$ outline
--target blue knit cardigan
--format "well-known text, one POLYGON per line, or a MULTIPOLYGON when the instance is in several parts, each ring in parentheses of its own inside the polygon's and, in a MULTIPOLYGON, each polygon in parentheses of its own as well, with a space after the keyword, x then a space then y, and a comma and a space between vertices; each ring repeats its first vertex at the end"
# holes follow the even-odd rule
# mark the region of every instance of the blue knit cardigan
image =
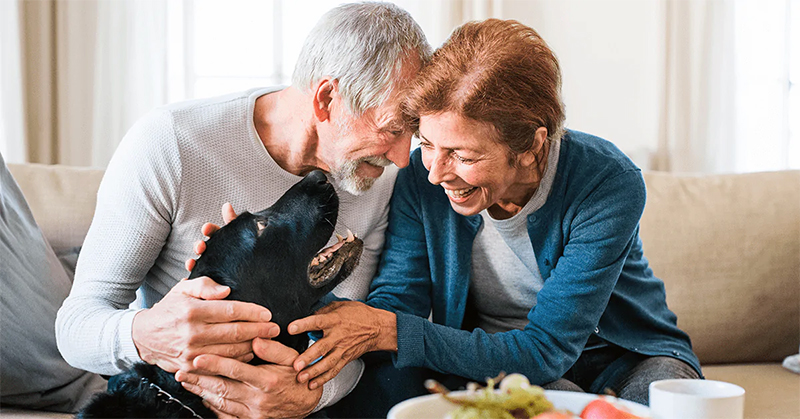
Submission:
POLYGON ((398 351, 394 358, 396 367, 419 366, 479 381, 503 371, 524 373, 535 385, 557 380, 575 363, 591 334, 637 353, 676 357, 701 370, 688 336, 676 327, 676 316, 667 308, 664 285, 648 266, 638 232, 645 203, 645 185, 640 170, 616 146, 600 138, 576 131, 568 131, 562 140, 557 172, 549 197, 540 209, 528 216, 527 228, 544 283, 524 329, 491 334, 480 329, 461 331, 470 283, 472 245, 482 221, 481 215, 463 216, 453 211, 442 187, 429 184, 419 148, 412 153, 410 165, 399 172, 391 204, 386 242, 377 277, 373 280, 367 304, 397 313, 398 351))

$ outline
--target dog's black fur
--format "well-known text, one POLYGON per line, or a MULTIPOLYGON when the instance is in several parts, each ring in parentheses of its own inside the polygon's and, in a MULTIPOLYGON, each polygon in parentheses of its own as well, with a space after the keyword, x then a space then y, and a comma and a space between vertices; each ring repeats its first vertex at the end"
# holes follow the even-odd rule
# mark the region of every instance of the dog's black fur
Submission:
MULTIPOLYGON (((254 214, 245 212, 215 233, 207 242, 207 249, 198 260, 189 278, 207 276, 219 283, 231 287, 230 299, 252 302, 269 308, 273 315, 273 321, 281 327, 281 334, 275 339, 301 352, 307 347, 308 337, 304 334, 292 336, 285 332, 290 321, 310 315, 314 304, 348 276, 357 265, 363 246, 359 238, 346 242, 326 262, 312 266, 311 261, 332 235, 338 214, 339 201, 335 190, 321 171, 313 171, 292 187, 273 206, 254 214)), ((111 379, 108 392, 99 394, 78 414, 77 418, 143 418, 148 417, 169 418, 215 417, 214 413, 202 405, 200 398, 187 391, 174 379, 174 375, 152 365, 140 363, 128 371, 111 379)))

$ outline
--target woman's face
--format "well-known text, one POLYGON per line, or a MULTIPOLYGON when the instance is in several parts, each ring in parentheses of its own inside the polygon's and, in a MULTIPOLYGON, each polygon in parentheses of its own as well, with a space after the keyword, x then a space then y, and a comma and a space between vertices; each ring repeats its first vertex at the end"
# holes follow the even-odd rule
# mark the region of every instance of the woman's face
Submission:
POLYGON ((434 114, 421 116, 419 126, 423 164, 429 171, 428 179, 433 184, 443 187, 453 209, 458 213, 464 215, 475 215, 488 208, 498 205, 491 210, 494 217, 496 208, 502 214, 514 214, 522 208, 530 197, 538 184, 538 173, 531 169, 532 159, 524 153, 517 157, 518 165, 514 166, 510 165, 507 148, 492 139, 498 134, 490 124, 469 119, 452 112, 434 114))

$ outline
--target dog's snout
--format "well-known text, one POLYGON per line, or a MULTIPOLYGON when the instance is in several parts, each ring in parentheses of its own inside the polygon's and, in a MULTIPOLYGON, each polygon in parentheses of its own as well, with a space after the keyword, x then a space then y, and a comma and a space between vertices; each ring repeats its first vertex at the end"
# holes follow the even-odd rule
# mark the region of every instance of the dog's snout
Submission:
POLYGON ((327 183, 328 183, 328 179, 324 172, 320 170, 315 170, 310 173, 307 176, 309 179, 319 185, 323 185, 327 183))

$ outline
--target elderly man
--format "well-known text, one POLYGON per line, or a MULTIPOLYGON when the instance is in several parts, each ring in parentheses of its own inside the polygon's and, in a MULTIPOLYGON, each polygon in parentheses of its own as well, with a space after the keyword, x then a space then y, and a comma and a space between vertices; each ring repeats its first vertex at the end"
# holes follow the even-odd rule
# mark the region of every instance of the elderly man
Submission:
POLYGON ((199 229, 207 220, 217 220, 220 202, 231 202, 237 209, 260 210, 272 204, 301 176, 317 168, 330 173, 341 199, 339 222, 360 233, 366 245, 357 271, 336 289, 337 296, 363 300, 376 268, 387 222, 388 204, 397 169, 408 164, 411 133, 401 117, 399 105, 404 85, 414 77, 431 52, 423 33, 408 13, 387 2, 340 5, 323 16, 304 43, 290 87, 255 89, 212 99, 185 102, 156 109, 134 125, 123 140, 110 163, 98 193, 95 216, 80 255, 73 287, 58 314, 56 329, 59 350, 72 366, 112 376, 143 360, 169 371, 214 371, 228 377, 210 377, 187 386, 201 394, 218 414, 255 417, 300 417, 340 400, 354 387, 363 367, 359 360, 344 367, 337 379, 317 389, 298 383, 290 363, 296 353, 268 339, 279 333, 267 309, 243 302, 221 301, 230 291, 208 278, 179 282, 199 229), (273 363, 256 367, 245 364, 254 354, 273 363), (129 308, 138 291, 140 309, 129 308), (220 389, 215 393, 202 386, 220 389))

